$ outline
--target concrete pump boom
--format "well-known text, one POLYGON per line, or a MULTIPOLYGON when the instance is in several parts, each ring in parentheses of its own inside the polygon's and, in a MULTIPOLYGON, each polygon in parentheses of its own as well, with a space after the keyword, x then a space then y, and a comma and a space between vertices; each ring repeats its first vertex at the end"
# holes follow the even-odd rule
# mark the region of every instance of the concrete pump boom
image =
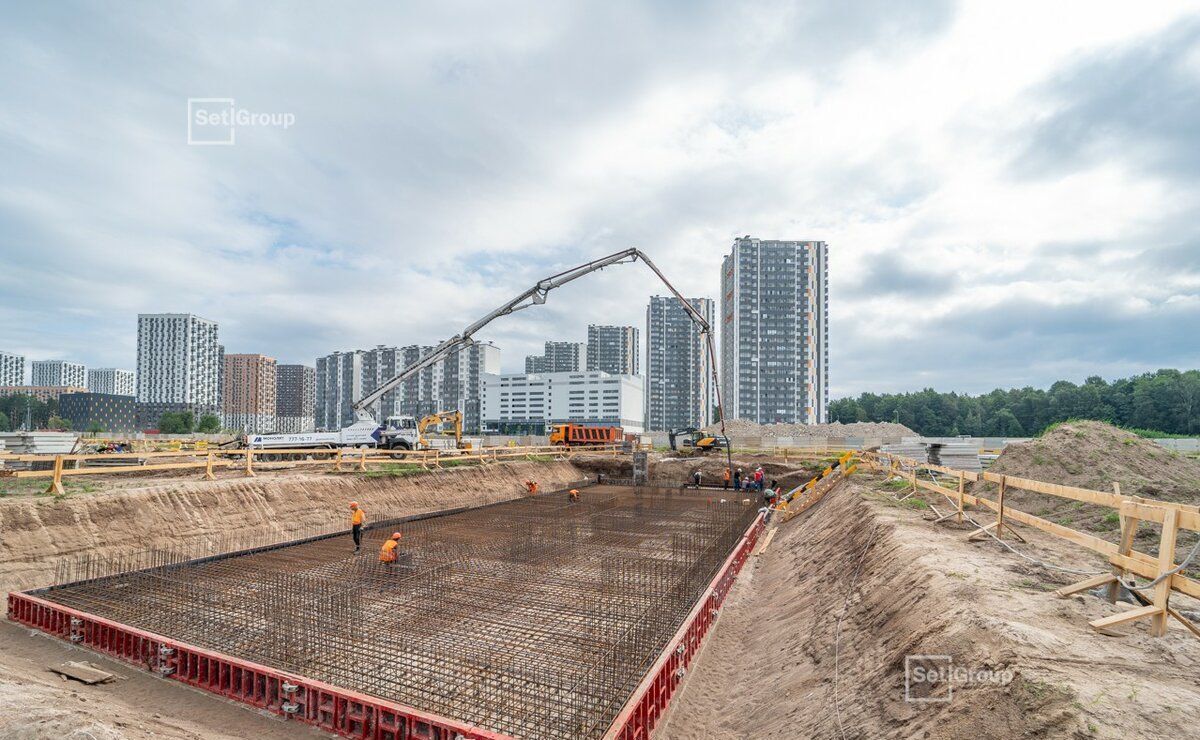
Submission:
POLYGON ((704 338, 712 370, 714 388, 717 398, 717 405, 723 436, 725 431, 724 416, 716 370, 716 358, 710 325, 698 311, 679 293, 647 255, 637 248, 629 248, 583 264, 543 279, 528 290, 466 327, 458 334, 442 342, 430 352, 354 404, 353 408, 359 421, 374 420, 371 409, 385 394, 419 372, 473 342, 473 335, 495 319, 534 305, 544 304, 550 291, 607 266, 640 260, 647 265, 678 300, 704 338))

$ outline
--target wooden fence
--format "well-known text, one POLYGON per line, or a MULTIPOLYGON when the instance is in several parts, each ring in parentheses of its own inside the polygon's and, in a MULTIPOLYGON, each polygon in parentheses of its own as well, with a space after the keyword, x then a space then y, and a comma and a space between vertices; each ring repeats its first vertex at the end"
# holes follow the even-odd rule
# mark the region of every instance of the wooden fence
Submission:
POLYGON ((934 508, 940 522, 953 517, 962 523, 966 506, 983 506, 995 514, 995 519, 972 533, 971 538, 990 535, 1002 540, 1007 534, 1021 539, 1008 522, 1020 522, 1108 557, 1112 570, 1057 590, 1061 597, 1106 585, 1109 601, 1116 601, 1122 583, 1132 575, 1152 579, 1148 596, 1141 593, 1146 587, 1130 591, 1143 605, 1089 623, 1095 629, 1112 635, 1111 628, 1124 623, 1149 617, 1153 636, 1165 635, 1169 617, 1175 618, 1199 638, 1200 628, 1169 605, 1172 590, 1200 599, 1200 582, 1180 573, 1174 562, 1178 533, 1181 529, 1200 533, 1200 507, 1120 494, 1118 485, 1112 493, 1062 485, 990 472, 975 473, 922 462, 885 453, 865 452, 859 455, 864 466, 908 479, 914 492, 925 489, 942 495, 954 509, 944 514, 934 508), (1014 489, 1038 493, 1111 508, 1120 514, 1120 543, 1114 543, 1013 508, 1005 503, 1006 493, 1014 489), (1135 533, 1143 521, 1161 526, 1158 555, 1154 556, 1133 549, 1135 533), (968 493, 964 490, 967 482, 996 483, 998 492, 994 500, 983 497, 978 490, 968 493), (919 477, 924 471, 931 480, 919 477))
POLYGON ((87 476, 156 471, 203 470, 205 480, 215 480, 215 470, 238 469, 248 476, 255 476, 255 471, 302 466, 327 466, 335 472, 366 471, 372 466, 403 464, 417 466, 427 470, 466 464, 481 464, 548 455, 564 460, 583 453, 620 455, 624 451, 621 445, 560 446, 500 447, 463 450, 427 450, 413 451, 366 448, 243 449, 154 452, 43 455, 29 454, 0 454, 0 462, 40 464, 50 468, 27 470, 0 470, 0 478, 50 478, 48 493, 63 494, 62 478, 68 476, 87 476))

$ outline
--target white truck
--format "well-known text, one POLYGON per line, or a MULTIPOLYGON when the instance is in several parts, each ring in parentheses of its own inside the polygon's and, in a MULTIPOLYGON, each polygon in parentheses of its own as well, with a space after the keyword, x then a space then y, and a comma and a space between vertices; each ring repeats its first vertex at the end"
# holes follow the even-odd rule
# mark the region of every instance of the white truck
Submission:
POLYGON ((413 450, 418 448, 418 437, 416 421, 412 416, 393 416, 387 418, 384 426, 373 420, 361 420, 338 431, 288 434, 247 434, 245 440, 245 446, 254 449, 289 449, 355 447, 378 447, 413 450))

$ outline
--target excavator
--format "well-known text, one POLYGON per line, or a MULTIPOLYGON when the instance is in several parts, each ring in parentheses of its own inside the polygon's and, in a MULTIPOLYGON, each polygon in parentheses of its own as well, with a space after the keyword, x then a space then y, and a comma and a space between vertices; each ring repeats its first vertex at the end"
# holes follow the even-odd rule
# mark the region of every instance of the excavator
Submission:
POLYGON ((668 435, 671 450, 690 449, 698 453, 707 453, 716 450, 727 450, 731 447, 728 438, 724 435, 715 435, 704 432, 694 427, 668 430, 668 435))
POLYGON ((426 430, 433 425, 451 424, 456 448, 461 449, 470 449, 472 445, 468 442, 464 443, 462 436, 462 430, 463 414, 458 410, 445 411, 427 415, 421 418, 417 425, 418 441, 418 449, 426 449, 433 447, 425 435, 426 430))

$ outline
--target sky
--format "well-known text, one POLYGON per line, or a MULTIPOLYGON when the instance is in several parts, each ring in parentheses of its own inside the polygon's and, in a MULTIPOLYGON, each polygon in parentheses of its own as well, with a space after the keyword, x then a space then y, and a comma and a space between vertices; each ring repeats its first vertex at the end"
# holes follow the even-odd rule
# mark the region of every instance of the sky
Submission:
MULTIPOLYGON (((308 364, 335 350, 437 342, 555 271, 635 245, 648 253, 686 296, 719 298, 719 266, 736 236, 827 241, 830 255, 831 396, 934 388, 970 392, 1200 365, 1200 2, 1099 2, 626 2, 569 3, 25 3, 7 7, 0 40, 0 346, 35 359, 70 359, 94 366, 135 367, 137 313, 190 312, 218 321, 225 350, 308 364), (235 125, 233 146, 189 145, 189 98, 234 99, 231 108, 269 120, 235 125)), ((501 346, 504 370, 519 371, 544 340, 585 341, 588 323, 644 325, 648 296, 664 292, 642 265, 621 265, 552 293, 548 303, 497 321, 478 336, 501 346)), ((230 130, 195 126, 193 141, 230 130)))

